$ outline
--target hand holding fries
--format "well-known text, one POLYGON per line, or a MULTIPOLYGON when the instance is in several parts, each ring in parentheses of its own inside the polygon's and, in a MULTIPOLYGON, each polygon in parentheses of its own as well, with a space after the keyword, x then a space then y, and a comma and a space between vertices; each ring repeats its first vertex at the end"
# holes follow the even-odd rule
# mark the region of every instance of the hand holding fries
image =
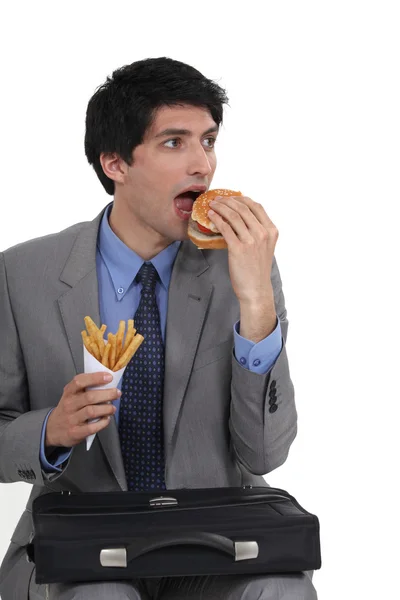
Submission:
POLYGON ((115 387, 107 388, 113 376, 106 372, 97 372, 93 373, 82 373, 75 376, 64 388, 63 394, 58 404, 50 414, 46 428, 45 447, 63 447, 70 448, 77 445, 89 436, 94 435, 109 425, 111 416, 115 413, 116 409, 112 402, 118 399, 121 395, 120 391, 115 387))
POLYGON ((129 362, 145 338, 136 332, 133 319, 129 320, 126 335, 124 340, 126 321, 120 321, 118 330, 116 334, 108 333, 107 343, 103 336, 107 328, 104 324, 99 329, 88 315, 85 319, 86 330, 81 332, 84 345, 89 354, 84 355, 85 372, 77 375, 65 386, 63 394, 58 404, 50 414, 46 428, 45 447, 65 447, 70 448, 75 446, 86 438, 87 449, 89 449, 96 434, 109 425, 111 416, 115 413, 116 409, 112 402, 120 398, 121 394, 117 387, 122 376, 122 370, 129 362), (108 373, 99 371, 98 364, 91 360, 92 356, 108 369, 108 373))
POLYGON ((128 320, 127 332, 124 341, 125 325, 125 321, 120 321, 118 330, 116 334, 108 333, 108 340, 106 343, 103 336, 107 327, 103 324, 99 329, 90 317, 86 316, 84 319, 87 331, 84 330, 81 332, 84 345, 89 353, 97 359, 103 366, 115 372, 125 367, 137 351, 144 339, 144 337, 136 332, 133 319, 128 320))

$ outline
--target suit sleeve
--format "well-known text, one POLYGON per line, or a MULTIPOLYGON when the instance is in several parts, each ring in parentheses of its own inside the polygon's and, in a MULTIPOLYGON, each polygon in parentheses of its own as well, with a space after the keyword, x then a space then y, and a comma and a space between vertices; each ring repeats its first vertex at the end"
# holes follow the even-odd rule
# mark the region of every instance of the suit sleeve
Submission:
POLYGON ((272 265, 271 279, 273 287, 276 311, 280 324, 282 336, 281 350, 271 368, 265 373, 258 373, 242 367, 232 351, 232 366, 231 399, 229 427, 233 449, 239 462, 250 472, 257 475, 264 475, 285 463, 291 445, 297 434, 297 413, 295 403, 294 387, 290 375, 286 346, 288 323, 281 278, 275 256, 272 265))
POLYGON ((2 342, 0 346, 0 483, 9 483, 23 481, 37 485, 45 485, 45 481, 60 474, 51 473, 45 473, 40 462, 40 446, 42 429, 47 415, 51 407, 38 410, 30 410, 29 391, 25 364, 8 289, 5 259, 4 253, 0 253, 0 329, 2 342))

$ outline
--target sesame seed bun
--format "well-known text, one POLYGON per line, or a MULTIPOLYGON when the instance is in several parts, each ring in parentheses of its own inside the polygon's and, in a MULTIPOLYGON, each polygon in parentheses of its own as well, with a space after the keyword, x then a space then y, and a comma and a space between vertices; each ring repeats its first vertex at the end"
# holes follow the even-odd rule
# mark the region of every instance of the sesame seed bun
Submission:
POLYGON ((234 191, 226 189, 213 189, 201 194, 195 201, 193 205, 191 217, 188 226, 188 235, 192 242, 200 249, 222 249, 227 248, 227 244, 225 240, 208 216, 209 204, 216 196, 240 196, 243 194, 239 191, 234 191), (205 227, 213 232, 211 235, 204 232, 199 231, 196 226, 196 222, 205 227))

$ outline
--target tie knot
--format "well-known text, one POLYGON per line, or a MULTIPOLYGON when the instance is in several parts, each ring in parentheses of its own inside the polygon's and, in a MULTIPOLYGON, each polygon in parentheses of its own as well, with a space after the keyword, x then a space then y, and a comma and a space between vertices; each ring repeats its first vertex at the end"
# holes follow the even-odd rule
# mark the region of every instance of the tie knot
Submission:
POLYGON ((137 281, 142 283, 142 291, 146 291, 149 292, 154 293, 156 285, 158 278, 158 274, 156 269, 152 263, 144 263, 140 269, 136 277, 137 281))

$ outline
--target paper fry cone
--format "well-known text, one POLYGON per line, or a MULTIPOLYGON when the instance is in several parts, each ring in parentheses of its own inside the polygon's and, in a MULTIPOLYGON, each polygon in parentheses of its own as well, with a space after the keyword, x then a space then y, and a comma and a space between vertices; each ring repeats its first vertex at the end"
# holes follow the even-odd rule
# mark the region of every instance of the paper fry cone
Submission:
MULTIPOLYGON (((84 373, 105 372, 110 373, 113 377, 112 381, 103 385, 99 386, 88 387, 87 389, 108 389, 117 387, 122 377, 126 367, 124 367, 115 372, 114 372, 103 365, 92 355, 89 353, 83 343, 84 361, 84 373)), ((93 434, 86 437, 86 445, 87 451, 90 449, 96 434, 93 434)), ((97 422, 100 419, 98 418, 88 420, 89 423, 97 422)), ((105 339, 103 343, 107 343, 105 339)))

